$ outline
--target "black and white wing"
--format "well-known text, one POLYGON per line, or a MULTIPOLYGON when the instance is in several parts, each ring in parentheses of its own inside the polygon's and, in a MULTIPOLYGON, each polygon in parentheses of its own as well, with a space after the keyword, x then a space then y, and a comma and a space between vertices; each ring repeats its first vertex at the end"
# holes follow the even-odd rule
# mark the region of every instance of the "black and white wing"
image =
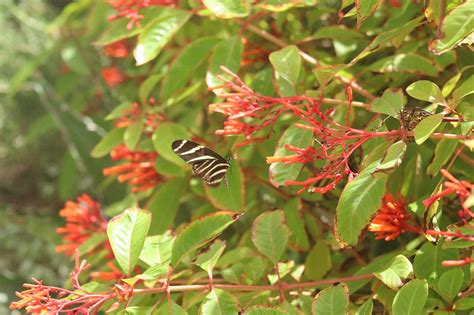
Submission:
POLYGON ((186 162, 191 165, 194 173, 207 183, 207 185, 211 187, 217 187, 223 179, 226 183, 227 172, 230 166, 228 161, 215 152, 199 144, 189 140, 177 140, 172 143, 172 150, 186 162))

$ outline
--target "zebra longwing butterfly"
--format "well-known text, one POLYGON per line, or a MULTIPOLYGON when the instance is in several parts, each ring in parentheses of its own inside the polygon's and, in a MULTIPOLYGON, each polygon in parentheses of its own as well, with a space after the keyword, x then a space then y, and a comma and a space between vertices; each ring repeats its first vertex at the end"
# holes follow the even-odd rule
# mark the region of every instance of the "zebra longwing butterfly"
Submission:
POLYGON ((230 166, 229 162, 217 153, 199 144, 189 140, 177 140, 172 143, 172 150, 187 163, 192 166, 193 173, 200 177, 208 186, 213 187, 219 186, 220 182, 224 180, 225 185, 227 186, 227 172, 230 166))
POLYGON ((418 107, 410 108, 406 108, 406 107, 401 110, 400 115, 400 120, 403 127, 408 131, 412 131, 417 126, 420 121, 429 116, 432 115, 430 112, 424 110, 424 109, 418 107))

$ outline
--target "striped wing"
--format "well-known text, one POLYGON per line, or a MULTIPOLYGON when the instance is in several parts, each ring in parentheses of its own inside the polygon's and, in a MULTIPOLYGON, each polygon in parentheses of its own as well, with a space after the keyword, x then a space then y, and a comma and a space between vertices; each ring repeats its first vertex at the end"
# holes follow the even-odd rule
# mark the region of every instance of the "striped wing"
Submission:
POLYGON ((223 179, 227 186, 226 177, 230 165, 228 161, 215 152, 195 142, 187 140, 177 140, 172 143, 172 150, 186 162, 186 163, 191 164, 194 174, 195 174, 205 181, 208 186, 213 187, 218 187, 220 183, 223 179))

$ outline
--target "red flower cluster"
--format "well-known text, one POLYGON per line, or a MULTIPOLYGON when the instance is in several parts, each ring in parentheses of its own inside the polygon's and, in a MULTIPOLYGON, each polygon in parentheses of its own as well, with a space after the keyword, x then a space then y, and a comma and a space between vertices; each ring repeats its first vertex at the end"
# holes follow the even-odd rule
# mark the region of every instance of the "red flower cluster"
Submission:
POLYGON ((15 294, 21 299, 10 304, 10 309, 17 309, 15 310, 26 309, 27 313, 38 314, 57 314, 61 313, 68 314, 96 314, 99 309, 108 301, 113 299, 118 300, 106 311, 110 312, 118 308, 120 304, 128 300, 133 289, 126 284, 116 285, 113 291, 97 292, 90 292, 81 285, 78 280, 80 273, 87 269, 90 265, 83 261, 79 264, 77 255, 76 258, 76 266, 70 277, 74 290, 68 290, 63 288, 44 285, 40 280, 33 279, 34 284, 24 284, 25 290, 15 294))
POLYGON ((130 20, 127 26, 127 29, 131 29, 134 25, 139 27, 139 23, 143 16, 139 14, 139 10, 146 7, 151 6, 175 6, 177 1, 175 0, 106 0, 106 2, 113 6, 117 13, 116 15, 109 17, 109 21, 124 17, 130 20))
POLYGON ((309 130, 313 132, 317 146, 313 147, 313 144, 305 148, 300 148, 289 145, 285 145, 287 149, 295 154, 288 156, 267 158, 267 163, 310 163, 316 161, 322 161, 326 164, 312 177, 304 181, 287 181, 284 185, 292 185, 303 186, 299 193, 309 190, 311 192, 325 193, 333 188, 346 176, 353 177, 357 173, 351 169, 349 160, 356 150, 369 140, 376 137, 390 138, 399 136, 399 130, 384 132, 373 132, 352 128, 348 124, 348 118, 345 126, 331 119, 335 109, 321 110, 318 101, 305 96, 282 97, 278 98, 262 95, 253 91, 236 75, 227 69, 223 68, 226 73, 231 76, 231 80, 220 77, 225 83, 212 89, 228 89, 232 91, 217 95, 226 101, 209 105, 211 111, 219 112, 227 116, 223 129, 215 131, 219 135, 243 135, 249 140, 239 144, 240 146, 265 139, 265 136, 251 139, 254 134, 272 125, 285 113, 290 113, 305 123, 295 123, 296 127, 309 130))
MULTIPOLYGON (((124 114, 115 121, 115 126, 118 128, 123 128, 128 126, 138 120, 143 120, 145 127, 144 133, 150 137, 158 126, 160 122, 165 121, 165 116, 161 113, 155 113, 145 112, 141 106, 135 101, 130 109, 125 111, 124 114)), ((151 106, 155 105, 155 101, 153 98, 149 98, 149 103, 151 106)))
MULTIPOLYGON (((59 211, 59 216, 64 217, 67 222, 65 227, 61 227, 56 229, 57 234, 63 235, 64 243, 56 247, 56 252, 62 252, 69 256, 73 255, 78 248, 82 244, 90 237, 98 233, 106 233, 107 225, 108 221, 101 215, 100 208, 100 204, 91 199, 86 193, 77 198, 77 202, 71 201, 67 201, 65 207, 59 211)), ((104 246, 108 246, 108 242, 104 242, 104 246)))
POLYGON ((130 47, 127 42, 126 40, 120 40, 103 47, 104 53, 104 55, 115 58, 127 58, 130 53, 130 47))
POLYGON ((369 231, 375 233, 377 239, 383 239, 386 241, 394 240, 399 235, 407 231, 419 233, 423 233, 420 227, 413 222, 410 215, 405 209, 406 203, 400 196, 398 202, 392 195, 388 194, 384 196, 381 208, 373 219, 368 228, 369 231))
POLYGON ((119 85, 125 81, 126 77, 118 67, 113 66, 111 67, 102 68, 101 71, 101 75, 106 84, 110 87, 114 87, 119 85))
POLYGON ((154 167, 154 164, 157 156, 158 156, 156 152, 135 151, 131 151, 124 145, 120 145, 113 149, 110 155, 113 160, 126 160, 127 162, 119 165, 110 167, 103 169, 103 174, 106 176, 115 175, 119 174, 118 181, 122 183, 127 181, 132 187, 133 192, 146 190, 155 186, 162 181, 162 177, 157 172, 154 167))

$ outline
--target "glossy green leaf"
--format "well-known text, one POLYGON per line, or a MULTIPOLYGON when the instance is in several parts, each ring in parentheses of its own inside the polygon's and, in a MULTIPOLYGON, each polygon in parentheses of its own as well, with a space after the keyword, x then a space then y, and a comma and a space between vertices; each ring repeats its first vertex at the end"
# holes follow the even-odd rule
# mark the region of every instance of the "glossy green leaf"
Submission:
POLYGON ((218 260, 224 251, 226 246, 225 242, 218 239, 212 243, 209 247, 205 249, 198 255, 193 263, 197 265, 207 272, 210 276, 212 273, 212 271, 218 260))
MULTIPOLYGON (((286 129, 280 138, 274 153, 274 157, 291 156, 295 154, 284 147, 287 144, 304 149, 310 145, 313 139, 313 133, 308 130, 295 127, 293 125, 286 129)), ((276 187, 283 186, 286 181, 295 180, 301 171, 303 164, 301 163, 296 163, 286 164, 282 162, 272 163, 269 169, 269 174, 270 182, 276 187)))
POLYGON ((91 156, 95 158, 103 157, 109 153, 113 149, 117 146, 122 143, 125 130, 125 128, 114 128, 105 135, 101 140, 93 149, 91 152, 91 156))
POLYGON ((299 250, 305 251, 309 249, 309 241, 308 236, 305 229, 304 220, 301 212, 300 211, 299 203, 297 198, 293 198, 283 206, 283 210, 285 214, 286 223, 288 227, 292 232, 290 236, 289 243, 294 247, 299 250))
POLYGON ((472 75, 464 81, 453 93, 453 97, 458 101, 467 96, 474 93, 474 75, 472 75))
POLYGON ((369 67, 369 70, 383 73, 398 72, 404 72, 416 74, 420 75, 437 76, 438 71, 434 62, 430 59, 419 55, 413 54, 396 54, 398 55, 391 56, 378 60, 369 67))
POLYGON ((384 284, 393 289, 396 289, 402 286, 403 284, 402 280, 407 278, 411 274, 413 273, 413 267, 411 263, 408 258, 402 255, 398 255, 391 261, 389 265, 373 274, 384 283, 384 284))
POLYGON ((435 287, 436 291, 443 297, 443 299, 451 305, 462 287, 464 278, 464 274, 462 270, 457 268, 449 270, 442 274, 437 283, 435 287))
POLYGON ((339 200, 336 212, 336 232, 338 241, 341 246, 354 245, 358 243, 360 235, 363 229, 369 224, 370 220, 379 208, 382 202, 382 199, 385 192, 385 185, 387 181, 387 177, 384 173, 375 177, 371 175, 380 161, 376 161, 364 169, 358 176, 346 185, 339 200))
POLYGON ((423 314, 423 309, 427 299, 428 293, 428 283, 424 280, 414 279, 402 287, 395 297, 393 301, 392 310, 392 315, 416 315, 423 314))
POLYGON ((160 124, 156 129, 152 137, 153 144, 156 150, 161 156, 170 161, 178 165, 183 166, 187 164, 177 155, 173 151, 171 147, 172 144, 175 140, 188 139, 190 138, 190 134, 184 126, 177 124, 169 122, 165 122, 160 124))
POLYGON ((172 313, 174 315, 187 315, 188 313, 180 306, 173 301, 168 301, 170 300, 165 299, 165 302, 161 303, 160 306, 155 314, 152 315, 168 315, 172 313), (172 303, 171 310, 169 303, 171 302, 172 303))
POLYGON ((250 9, 248 0, 237 0, 239 1, 231 0, 203 0, 203 4, 214 14, 219 17, 227 19, 229 18, 246 17, 249 13, 250 9))
MULTIPOLYGON (((221 75, 225 76, 223 72, 220 67, 223 66, 235 73, 239 70, 243 51, 243 47, 240 36, 233 36, 226 40, 221 42, 215 46, 212 53, 209 64, 209 68, 206 77, 207 87, 213 87, 224 84, 217 76, 221 75)), ((215 93, 219 93, 220 91, 214 90, 215 93)))
MULTIPOLYGON (((442 37, 434 41, 430 46, 433 53, 438 54, 442 54, 453 48, 464 40, 474 32, 474 2, 470 1, 466 1, 466 2, 458 6, 453 10, 447 14, 442 23, 441 30, 442 37)), ((468 39, 468 43, 473 41, 468 39)))
POLYGON ((441 113, 437 114, 431 115, 427 117, 420 121, 413 131, 414 132, 415 142, 419 145, 426 141, 441 123, 445 114, 441 113))
POLYGON ((388 89, 384 91, 383 95, 375 100, 371 105, 371 110, 374 112, 386 114, 392 116, 398 115, 401 110, 404 106, 406 101, 404 97, 403 91, 400 89, 388 89))
POLYGON ((316 4, 318 0, 294 0, 290 1, 284 0, 263 0, 258 2, 258 6, 267 10, 268 10, 276 12, 280 12, 285 11, 294 7, 298 7, 311 6, 316 4))
POLYGON ((312 303, 311 308, 311 315, 336 315, 347 314, 348 310, 349 300, 349 294, 348 289, 346 285, 342 283, 336 286, 326 288, 317 294, 312 303))
POLYGON ((246 315, 288 315, 288 312, 276 307, 258 306, 253 306, 246 310, 246 315))
POLYGON ((165 176, 174 177, 184 177, 186 174, 186 169, 181 167, 178 165, 166 159, 159 155, 156 159, 155 162, 154 167, 157 172, 165 176))
POLYGON ((442 260, 457 260, 459 255, 457 249, 443 249, 440 244, 434 245, 431 243, 426 243, 417 251, 413 264, 415 276, 418 278, 427 279, 438 279, 444 271, 450 270, 450 268, 441 266, 442 260))
POLYGON ((450 79, 444 85, 442 89, 442 94, 445 98, 450 95, 452 91, 453 91, 462 75, 462 74, 463 73, 459 72, 450 79))
POLYGON ((160 265, 168 265, 171 259, 171 252, 174 240, 174 238, 170 234, 164 233, 166 234, 148 236, 145 240, 142 251, 140 254, 139 259, 144 262, 149 266, 160 265))
POLYGON ((357 28, 359 28, 364 21, 371 15, 375 12, 375 11, 383 2, 383 0, 355 0, 356 5, 357 19, 357 28))
POLYGON ((269 212, 265 212, 255 219, 252 229, 252 240, 257 249, 269 259, 273 264, 277 264, 285 250, 289 237, 290 232, 284 221, 284 213, 280 210, 269 212))
POLYGON ((147 78, 140 86, 139 91, 139 97, 141 104, 148 104, 148 99, 150 95, 150 94, 155 87, 162 78, 164 74, 158 74, 156 75, 152 75, 147 78))
POLYGON ((156 308, 153 306, 130 306, 118 312, 117 315, 155 315, 156 313, 156 308))
POLYGON ((458 144, 458 140, 446 139, 442 139, 436 144, 436 148, 434 153, 434 157, 427 169, 427 173, 432 176, 435 176, 440 170, 449 160, 454 152, 458 144))
POLYGON ((443 96, 441 91, 438 86, 434 83, 430 81, 425 80, 421 80, 413 83, 406 88, 406 92, 412 97, 416 99, 430 102, 442 105, 446 103, 443 96))
POLYGON ((206 297, 201 307, 201 315, 227 315, 238 314, 239 310, 238 303, 237 299, 230 293, 220 289, 213 289, 206 297))
POLYGON ((240 215, 234 212, 226 211, 220 211, 203 217, 192 222, 178 234, 174 243, 172 251, 171 265, 175 267, 184 256, 203 246, 215 238, 231 224, 235 222, 239 219, 240 215))
POLYGON ((465 310, 469 311, 470 310, 474 309, 474 297, 465 297, 458 300, 454 303, 454 305, 453 309, 460 311, 465 310))
POLYGON ((281 96, 291 96, 297 94, 296 88, 298 77, 300 72, 301 64, 301 58, 299 50, 296 46, 288 46, 270 54, 269 59, 274 69, 276 79, 278 83, 278 91, 281 96))
POLYGON ((125 128, 125 133, 124 131, 123 139, 125 144, 129 150, 134 150, 140 139, 141 138, 144 125, 143 121, 140 119, 138 119, 135 121, 130 125, 125 128))
POLYGON ((157 190, 148 201, 146 208, 151 211, 153 216, 152 221, 152 225, 150 229, 150 234, 159 234, 163 233, 168 229, 172 227, 180 204, 180 200, 187 186, 187 180, 183 178, 175 178, 159 185, 157 190))
POLYGON ((141 252, 151 223, 151 212, 137 208, 131 208, 126 210, 121 214, 111 219, 108 224, 107 229, 107 234, 116 260, 123 271, 127 275, 131 274, 138 261, 141 252))
POLYGON ((373 313, 373 303, 371 299, 370 298, 356 310, 355 315, 372 315, 373 313))
POLYGON ((328 245, 321 240, 318 240, 316 244, 311 250, 306 258, 305 264, 305 268, 304 273, 305 277, 311 280, 319 280, 323 278, 326 273, 330 271, 332 267, 331 251, 328 245))
POLYGON ((169 271, 169 266, 167 265, 163 265, 159 264, 150 267, 147 269, 142 273, 135 276, 134 279, 139 280, 137 279, 144 280, 153 280, 165 278, 168 275, 169 271))
POLYGON ((132 103, 127 101, 128 102, 124 102, 115 107, 105 118, 105 120, 113 120, 121 117, 125 115, 131 110, 133 109, 133 105, 132 103))
POLYGON ((328 26, 319 27, 316 32, 313 34, 312 38, 317 39, 322 39, 327 38, 340 41, 355 40, 359 39, 364 39, 364 35, 360 32, 354 29, 349 28, 342 25, 332 25, 328 26))
POLYGON ((138 38, 137 44, 133 52, 137 67, 138 66, 142 65, 154 59, 159 54, 161 50, 189 18, 191 13, 176 10, 173 14, 166 14, 156 19, 145 27, 145 28, 140 34, 138 38))
POLYGON ((228 186, 226 187, 223 182, 216 188, 212 188, 205 185, 205 192, 206 196, 215 208, 224 210, 241 211, 244 206, 245 188, 244 175, 241 168, 236 160, 232 159, 230 162, 230 167, 227 173, 228 186))
POLYGON ((391 170, 398 167, 402 162, 403 157, 405 153, 407 145, 404 141, 400 140, 400 141, 393 143, 387 150, 379 163, 375 169, 374 172, 391 170))
POLYGON ((328 66, 318 65, 313 69, 314 76, 315 74, 316 79, 321 87, 325 87, 335 76, 337 73, 347 67, 346 65, 332 65, 328 66))
POLYGON ((204 37, 196 40, 186 46, 170 66, 170 67, 162 81, 160 93, 160 99, 165 100, 172 96, 176 91, 181 90, 192 77, 196 70, 205 60, 209 55, 211 51, 220 40, 215 37, 204 37))

